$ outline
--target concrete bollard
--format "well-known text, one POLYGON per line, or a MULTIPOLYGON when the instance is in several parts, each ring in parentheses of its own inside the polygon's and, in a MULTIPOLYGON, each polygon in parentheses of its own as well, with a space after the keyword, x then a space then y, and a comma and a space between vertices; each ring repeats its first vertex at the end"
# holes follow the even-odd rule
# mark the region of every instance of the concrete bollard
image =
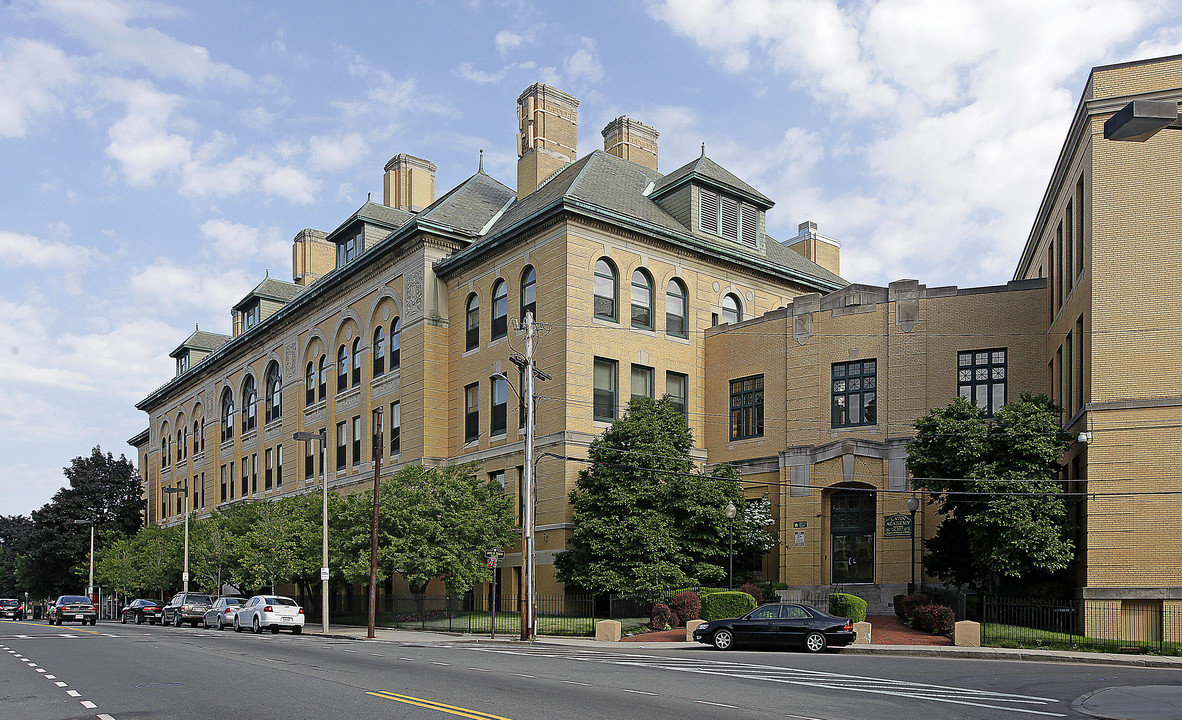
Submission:
POLYGON ((871 623, 864 621, 853 624, 856 637, 852 644, 870 644, 872 630, 871 623))
POLYGON ((610 620, 596 621, 595 628, 595 638, 598 641, 613 642, 620 642, 622 635, 622 624, 618 621, 610 620))
POLYGON ((693 634, 697 626, 705 622, 703 619, 691 619, 686 622, 686 641, 693 641, 693 634))
POLYGON ((981 647, 981 638, 980 624, 972 621, 961 621, 955 623, 954 630, 954 645, 965 647, 981 647))

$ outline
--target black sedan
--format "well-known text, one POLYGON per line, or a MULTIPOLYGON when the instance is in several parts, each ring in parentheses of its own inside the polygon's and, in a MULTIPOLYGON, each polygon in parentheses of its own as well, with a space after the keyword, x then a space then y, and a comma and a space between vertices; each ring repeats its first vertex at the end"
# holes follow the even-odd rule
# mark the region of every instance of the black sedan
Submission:
POLYGON ((163 602, 159 600, 142 598, 134 600, 120 611, 120 622, 125 624, 129 622, 140 624, 147 622, 152 625, 160 622, 163 602))
POLYGON ((746 646, 767 646, 780 645, 797 646, 814 653, 822 652, 828 647, 842 647, 852 642, 855 637, 852 620, 836 617, 804 605, 794 604, 770 604, 759 607, 740 618, 715 620, 699 625, 693 632, 693 639, 724 651, 738 644, 746 646))
POLYGON ((79 621, 84 625, 89 624, 93 626, 97 621, 97 612, 95 606, 88 597, 75 595, 64 595, 57 598, 48 608, 46 620, 51 625, 62 625, 63 621, 79 621))

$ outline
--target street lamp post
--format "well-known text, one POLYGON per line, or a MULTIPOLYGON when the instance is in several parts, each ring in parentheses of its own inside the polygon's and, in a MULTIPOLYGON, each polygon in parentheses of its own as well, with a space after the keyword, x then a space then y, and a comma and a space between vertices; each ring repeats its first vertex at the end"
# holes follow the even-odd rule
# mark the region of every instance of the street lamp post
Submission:
POLYGON ((320 433, 304 432, 297 432, 293 435, 296 441, 315 441, 319 444, 321 464, 323 470, 322 493, 322 563, 321 572, 322 594, 322 632, 327 635, 329 628, 329 590, 328 585, 329 575, 328 552, 328 502, 326 440, 326 429, 321 429, 320 433))
MULTIPOLYGON (((182 576, 183 592, 189 592, 189 503, 188 487, 183 488, 177 487, 171 487, 163 488, 162 491, 167 494, 183 494, 184 500, 184 540, 183 571, 182 576)), ((217 593, 221 593, 220 586, 217 593)))
POLYGON ((88 520, 74 520, 74 524, 86 524, 90 525, 90 550, 89 573, 88 579, 87 596, 93 601, 93 591, 94 557, 94 519, 88 520))
POLYGON ((920 505, 919 499, 913 494, 907 501, 907 508, 911 518, 911 578, 908 589, 908 595, 914 594, 916 582, 915 543, 915 517, 920 505))
POLYGON ((728 501, 725 513, 728 520, 728 589, 733 591, 733 521, 737 513, 737 509, 733 502, 728 501))

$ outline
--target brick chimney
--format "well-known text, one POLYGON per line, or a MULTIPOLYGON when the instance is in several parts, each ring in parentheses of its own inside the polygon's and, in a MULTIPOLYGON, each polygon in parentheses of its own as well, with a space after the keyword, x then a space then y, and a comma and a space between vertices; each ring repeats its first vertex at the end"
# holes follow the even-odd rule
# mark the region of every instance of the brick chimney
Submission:
POLYGON ((428 161, 405 154, 397 154, 385 166, 383 199, 386 206, 417 213, 432 203, 435 198, 435 177, 436 165, 428 161))
POLYGON ((526 89, 518 98, 517 109, 519 124, 518 149, 518 199, 523 198, 537 189, 541 183, 577 158, 577 110, 579 103, 573 96, 556 88, 538 82, 526 89))
POLYGON ((657 140, 660 134, 652 127, 624 115, 611 121, 602 131, 605 152, 637 163, 656 172, 658 163, 658 147, 657 140))

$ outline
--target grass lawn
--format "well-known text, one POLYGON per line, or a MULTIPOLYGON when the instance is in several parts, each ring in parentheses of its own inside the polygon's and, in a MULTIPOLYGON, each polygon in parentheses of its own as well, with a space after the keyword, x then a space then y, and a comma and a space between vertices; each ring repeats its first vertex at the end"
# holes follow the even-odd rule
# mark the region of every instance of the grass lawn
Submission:
POLYGON ((1153 642, 1124 641, 1113 638, 1098 638, 996 623, 983 623, 981 627, 982 645, 1003 648, 1050 649, 1090 652, 1144 653, 1166 655, 1182 655, 1182 643, 1174 642, 1157 643, 1153 642))

